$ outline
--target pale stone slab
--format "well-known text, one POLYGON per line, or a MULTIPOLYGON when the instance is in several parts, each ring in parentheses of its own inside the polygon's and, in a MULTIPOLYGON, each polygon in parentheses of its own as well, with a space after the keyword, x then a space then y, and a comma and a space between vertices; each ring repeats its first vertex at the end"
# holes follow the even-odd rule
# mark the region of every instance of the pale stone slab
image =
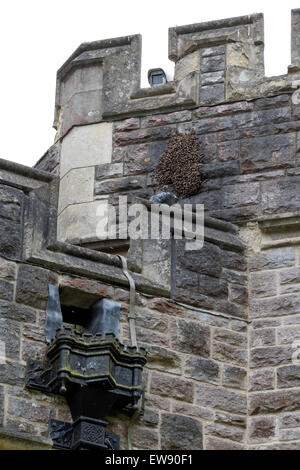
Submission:
POLYGON ((88 167, 86 168, 80 168, 71 170, 61 179, 60 184, 59 196, 58 209, 58 213, 61 213, 68 205, 74 204, 93 201, 94 186, 95 172, 95 167, 88 167))
POLYGON ((72 169, 98 165, 111 162, 112 148, 112 123, 101 123, 97 124, 92 124, 84 126, 75 127, 67 134, 62 143, 61 154, 61 158, 60 177, 62 178, 66 173, 72 169))
POLYGON ((68 206, 58 217, 57 228, 57 236, 59 241, 65 241, 77 238, 85 239, 96 238, 100 238, 99 236, 103 234, 103 226, 106 226, 108 218, 108 200, 101 200, 68 206))

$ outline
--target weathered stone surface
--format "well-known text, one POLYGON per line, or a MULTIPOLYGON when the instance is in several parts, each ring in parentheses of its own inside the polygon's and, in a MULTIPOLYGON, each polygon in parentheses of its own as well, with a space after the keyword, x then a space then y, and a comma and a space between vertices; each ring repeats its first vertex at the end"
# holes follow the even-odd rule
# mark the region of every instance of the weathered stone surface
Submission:
POLYGON ((161 446, 162 450, 184 450, 188 449, 193 450, 200 450, 203 448, 202 437, 202 424, 201 422, 191 418, 183 416, 166 413, 162 415, 161 430, 161 446))
POLYGON ((225 365, 223 369, 222 378, 222 383, 223 385, 235 388, 242 389, 246 389, 247 370, 239 367, 233 366, 229 366, 225 365))
POLYGON ((149 450, 154 449, 158 449, 159 445, 158 444, 158 435, 157 431, 151 430, 153 429, 143 428, 139 426, 134 426, 131 433, 132 444, 134 448, 141 449, 145 449, 149 450))
MULTIPOLYGON (((283 429, 279 430, 279 439, 283 441, 298 440, 300 439, 300 429, 298 428, 294 428, 296 429, 283 429)), ((299 447, 298 448, 299 450, 299 447)))
POLYGON ((16 358, 17 359, 19 358, 20 346, 20 326, 17 322, 3 318, 0 318, 0 337, 1 341, 3 341, 5 345, 5 349, 6 357, 12 359, 16 358))
POLYGON ((222 53, 222 55, 216 56, 210 56, 206 57, 202 56, 201 63, 201 69, 202 73, 213 72, 223 70, 225 66, 225 57, 222 53))
POLYGON ((242 450, 244 449, 244 445, 236 442, 230 442, 232 441, 225 440, 209 437, 206 441, 206 445, 205 450, 242 450))
POLYGON ((200 101, 203 103, 213 103, 217 101, 221 101, 224 100, 225 94, 225 88, 224 84, 218 84, 214 85, 202 86, 200 89, 200 101))
POLYGON ((296 189, 299 187, 299 178, 295 177, 291 177, 272 181, 267 181, 262 183, 262 210, 264 214, 272 214, 297 211, 298 206, 299 208, 300 197, 296 189))
POLYGON ((238 415, 230 414, 222 412, 215 412, 215 422, 225 424, 246 428, 247 424, 247 421, 246 417, 243 417, 238 415))
POLYGON ((94 193, 94 189, 95 167, 87 167, 85 168, 75 168, 68 171, 63 177, 60 182, 59 198, 58 207, 58 213, 61 213, 68 205, 77 204, 93 201, 94 193))
MULTIPOLYGON (((268 136, 262 137, 257 137, 253 139, 248 139, 241 142, 241 153, 240 151, 242 170, 246 172, 275 167, 277 168, 293 166, 294 146, 294 138, 293 134, 285 134, 283 135, 268 136)), ((273 120, 276 115, 276 111, 271 110, 271 117, 273 120)))
POLYGON ((214 414, 212 410, 193 405, 188 404, 180 401, 173 401, 172 408, 173 413, 187 415, 192 417, 197 418, 208 420, 213 420, 214 418, 214 414))
POLYGON ((280 428, 295 428, 300 426, 300 412, 294 412, 292 413, 288 413, 284 414, 279 417, 279 424, 280 428))
POLYGON ((211 360, 201 359, 197 357, 193 356, 189 356, 186 361, 185 366, 185 376, 202 382, 211 383, 219 383, 220 379, 219 372, 219 366, 217 362, 211 360))
POLYGON ((113 290, 112 286, 106 285, 101 283, 94 280, 84 278, 68 276, 65 276, 60 279, 60 286, 61 292, 60 297, 62 305, 68 305, 81 308, 86 309, 102 298, 112 298, 113 294, 113 290))
POLYGON ((47 151, 37 163, 34 168, 36 168, 43 171, 50 172, 54 174, 58 174, 59 167, 58 167, 60 160, 60 150, 61 144, 60 142, 56 142, 55 144, 50 147, 47 151))
POLYGON ((235 303, 242 304, 246 304, 248 299, 248 290, 246 287, 242 286, 234 285, 230 285, 229 287, 228 300, 235 303))
POLYGON ((0 278, 6 279, 11 281, 16 279, 16 264, 13 263, 4 259, 1 259, 0 257, 0 278))
POLYGON ((124 166, 122 162, 118 162, 120 163, 109 163, 96 166, 95 171, 95 179, 98 180, 104 179, 106 178, 110 178, 123 176, 123 166, 124 166))
POLYGON ((9 187, 11 186, 0 185, 0 219, 3 219, 9 222, 18 223, 20 222, 20 218, 21 214, 23 198, 24 198, 23 192, 15 188, 9 187))
POLYGON ((278 268, 292 266, 295 264, 295 250, 291 247, 284 247, 280 248, 272 249, 262 251, 252 256, 250 260, 250 270, 254 271, 278 268))
POLYGON ((0 314, 2 318, 8 319, 15 320, 20 322, 23 321, 31 323, 35 323, 37 316, 36 311, 26 306, 15 303, 0 301, 0 314))
POLYGON ((14 385, 18 385, 22 387, 24 386, 25 374, 25 366, 13 361, 6 361, 6 363, 5 364, 1 364, 0 371, 0 379, 1 383, 9 384, 14 385))
POLYGON ((158 114, 146 117, 141 119, 141 127, 144 128, 165 125, 180 122, 190 121, 192 117, 192 113, 189 111, 180 111, 169 114, 158 114))
POLYGON ((250 301, 250 318, 271 317, 289 315, 293 313, 298 313, 300 310, 300 296, 295 294, 296 295, 288 295, 266 299, 250 301))
POLYGON ((231 425, 229 426, 223 424, 215 423, 208 423, 205 427, 205 434, 207 435, 211 435, 219 438, 228 439, 233 441, 242 442, 244 439, 244 430, 239 428, 237 428, 231 425))
POLYGON ((105 163, 110 163, 112 150, 112 123, 101 123, 99 124, 93 124, 85 126, 74 127, 62 141, 60 169, 60 175, 61 179, 71 168, 81 168, 90 166, 94 166, 105 163))
POLYGON ((47 303, 49 293, 48 290, 48 286, 50 282, 55 283, 57 279, 57 275, 53 274, 53 273, 42 268, 28 265, 22 265, 19 267, 16 291, 16 302, 31 306, 37 308, 45 308, 47 303))
POLYGON ((228 344, 240 348, 245 348, 247 345, 247 339, 246 335, 236 332, 229 330, 224 329, 216 328, 214 332, 214 340, 228 344))
POLYGON ((14 286, 11 282, 3 280, 0 279, 0 299, 11 301, 13 300, 14 292, 14 286))
POLYGON ((279 346, 269 347, 258 348, 251 350, 250 355, 250 367, 264 367, 277 366, 281 364, 287 364, 291 362, 292 356, 292 350, 290 347, 279 346))
POLYGON ((294 326, 284 327, 278 328, 278 344, 288 344, 292 343, 296 340, 300 341, 300 325, 296 325, 294 326))
POLYGON ((275 373, 273 368, 269 368, 271 369, 261 369, 253 371, 250 371, 249 376, 249 391, 258 391, 274 389, 275 387, 275 373))
POLYGON ((250 278, 250 288, 251 296, 256 297, 270 297, 277 294, 277 289, 276 272, 263 272, 261 273, 251 273, 250 278))
POLYGON ((137 129, 140 127, 140 119, 138 118, 131 118, 115 122, 114 127, 115 131, 118 132, 127 131, 137 129))
POLYGON ((220 361, 229 363, 241 366, 247 366, 247 349, 239 349, 229 344, 221 343, 215 341, 213 344, 213 351, 212 355, 213 359, 220 361))
POLYGON ((251 333, 251 338, 250 343, 252 348, 266 346, 272 346, 276 344, 276 332, 275 328, 264 328, 266 329, 257 330, 253 330, 251 333))
POLYGON ((170 372, 174 373, 181 374, 182 358, 175 352, 165 348, 153 345, 147 345, 147 367, 151 369, 156 369, 160 370, 164 372, 170 372))
POLYGON ((176 304, 168 301, 164 299, 156 298, 152 298, 154 299, 149 299, 148 304, 149 309, 153 309, 163 313, 169 314, 172 316, 178 316, 180 317, 184 315, 184 311, 186 310, 176 304))
POLYGON ((197 254, 196 259, 193 251, 183 251, 178 253, 178 266, 182 266, 185 269, 217 277, 219 276, 222 268, 221 251, 219 247, 210 243, 206 242, 201 250, 197 254))
POLYGON ((45 343, 40 342, 36 341, 24 340, 22 342, 22 360, 26 362, 26 361, 31 360, 44 360, 47 347, 45 343))
POLYGON ((51 416, 54 416, 54 409, 46 405, 35 402, 34 405, 31 401, 9 396, 8 399, 8 406, 7 410, 9 415, 16 417, 23 418, 30 421, 39 422, 47 424, 51 416))
POLYGON ((172 322, 171 331, 171 342, 172 346, 175 350, 183 352, 202 356, 203 357, 208 357, 210 352, 210 330, 208 326, 200 325, 195 322, 188 321, 177 319, 172 322))
POLYGON ((279 367, 277 370, 277 384, 278 388, 282 388, 299 387, 300 385, 300 366, 298 365, 289 365, 291 366, 287 366, 279 367))
POLYGON ((0 219, 0 253, 4 255, 8 258, 13 260, 20 258, 22 238, 21 229, 19 225, 0 219))
POLYGON ((245 414, 247 413, 247 404, 246 395, 241 392, 234 392, 230 390, 223 388, 217 388, 213 386, 205 385, 196 385, 196 403, 200 406, 204 407, 215 408, 226 411, 234 413, 245 414))
POLYGON ((291 268, 289 269, 285 269, 280 271, 279 274, 280 283, 283 284, 293 283, 300 282, 300 268, 291 268))
POLYGON ((299 409, 300 388, 292 390, 284 390, 268 392, 261 392, 250 394, 249 399, 249 415, 272 413, 282 412, 287 411, 291 411, 299 409))
POLYGON ((249 418, 249 424, 248 437, 250 442, 261 442, 266 441, 275 440, 276 428, 276 418, 267 416, 267 417, 249 418))
POLYGON ((258 203, 260 195, 259 183, 244 183, 246 184, 231 185, 225 186, 224 191, 224 207, 228 208, 245 206, 258 203))
POLYGON ((177 377, 172 377, 168 375, 153 373, 152 378, 150 392, 157 395, 163 396, 172 397, 178 400, 182 400, 188 402, 193 402, 193 385, 192 383, 177 377))

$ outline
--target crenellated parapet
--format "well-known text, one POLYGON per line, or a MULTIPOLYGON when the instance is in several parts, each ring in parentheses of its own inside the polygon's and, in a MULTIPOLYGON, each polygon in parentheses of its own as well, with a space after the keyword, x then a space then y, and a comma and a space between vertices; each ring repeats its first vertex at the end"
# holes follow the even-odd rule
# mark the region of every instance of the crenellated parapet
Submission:
POLYGON ((292 10, 291 53, 291 64, 286 75, 278 77, 266 78, 264 74, 264 23, 262 14, 258 14, 169 28, 169 59, 175 62, 175 73, 173 81, 150 88, 140 88, 141 64, 141 35, 135 35, 81 44, 60 69, 57 74, 57 84, 54 126, 57 130, 57 139, 62 137, 74 126, 118 119, 126 116, 154 112, 164 112, 240 99, 258 97, 264 95, 293 89, 300 78, 300 55, 299 51, 300 33, 300 9, 292 10))

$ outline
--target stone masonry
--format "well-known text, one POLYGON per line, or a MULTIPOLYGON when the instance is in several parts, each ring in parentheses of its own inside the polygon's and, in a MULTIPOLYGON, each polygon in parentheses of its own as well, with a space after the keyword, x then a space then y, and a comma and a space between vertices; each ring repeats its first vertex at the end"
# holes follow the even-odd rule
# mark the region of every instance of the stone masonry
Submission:
POLYGON ((62 305, 84 308, 104 297, 122 303, 120 341, 129 342, 129 285, 115 252, 127 253, 128 264, 136 286, 136 327, 138 344, 148 349, 148 360, 143 377, 145 393, 144 411, 130 417, 116 412, 107 417, 109 430, 121 435, 121 449, 178 449, 233 450, 300 449, 300 198, 298 192, 300 173, 300 97, 299 10, 292 10, 292 62, 285 76, 265 78, 263 57, 264 35, 262 15, 254 15, 169 29, 169 58, 175 62, 174 81, 144 90, 140 88, 141 39, 139 35, 82 44, 58 71, 55 113, 56 141, 32 169, 0 159, 0 339, 5 345, 5 357, 0 363, 0 447, 52 448, 48 425, 51 418, 72 421, 64 397, 30 391, 25 386, 25 368, 27 359, 42 359, 45 354, 45 322, 49 283, 59 286, 62 305), (204 159, 204 182, 199 193, 179 203, 203 203, 205 210, 204 247, 197 251, 185 251, 185 240, 129 240, 111 250, 97 238, 98 206, 118 205, 119 196, 147 203, 157 189, 152 172, 172 136, 192 131, 196 133, 204 159))

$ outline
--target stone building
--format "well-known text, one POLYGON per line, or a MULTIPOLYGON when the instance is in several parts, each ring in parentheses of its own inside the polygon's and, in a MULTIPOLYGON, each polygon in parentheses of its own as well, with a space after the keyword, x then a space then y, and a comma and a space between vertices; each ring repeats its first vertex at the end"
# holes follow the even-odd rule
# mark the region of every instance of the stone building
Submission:
POLYGON ((82 44, 58 71, 54 123, 57 133, 54 144, 32 169, 0 159, 0 337, 2 348, 0 368, 0 448, 52 448, 54 422, 72 423, 67 399, 61 394, 32 389, 28 384, 26 368, 34 360, 45 361, 47 346, 45 337, 46 312, 49 307, 49 284, 59 292, 64 325, 81 323, 80 317, 104 297, 121 304, 120 341, 125 345, 130 339, 128 312, 132 310, 129 279, 133 279, 136 292, 134 302, 137 343, 149 352, 142 376, 144 392, 132 413, 113 408, 107 417, 107 432, 120 435, 120 449, 300 449, 300 272, 299 257, 300 235, 300 159, 300 10, 293 10, 291 64, 286 75, 266 78, 264 72, 264 28, 262 14, 169 28, 169 58, 176 63, 174 80, 148 88, 140 88, 141 37, 136 35, 82 44), (153 171, 172 137, 194 130, 203 155, 203 182, 199 193, 179 202, 205 204, 205 246, 200 250, 185 250, 186 240, 128 240, 102 241, 98 236, 99 208, 118 203, 120 196, 127 196, 127 201, 148 201, 156 190, 153 171), (124 268, 119 253, 127 258, 129 274, 124 268))

